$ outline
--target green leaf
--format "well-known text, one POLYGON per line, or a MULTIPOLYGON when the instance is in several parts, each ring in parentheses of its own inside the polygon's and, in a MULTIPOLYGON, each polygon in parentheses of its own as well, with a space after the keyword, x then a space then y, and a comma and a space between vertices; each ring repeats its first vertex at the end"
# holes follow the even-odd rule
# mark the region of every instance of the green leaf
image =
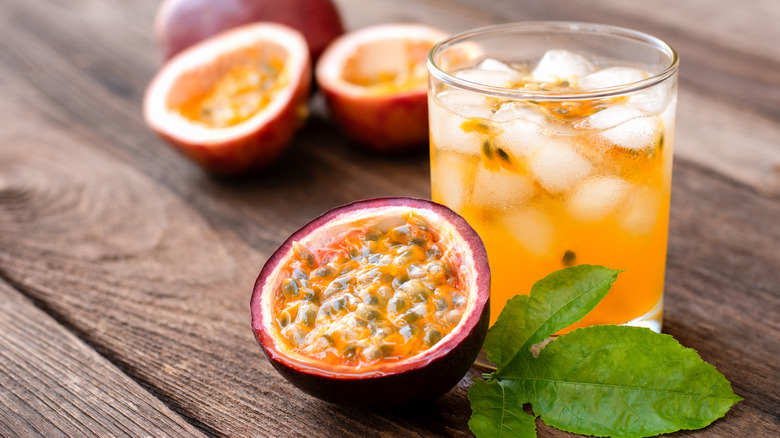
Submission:
POLYGON ((476 380, 469 393, 473 411, 469 426, 478 437, 535 437, 534 417, 523 412, 523 404, 531 403, 535 413, 547 424, 563 430, 588 435, 622 437, 644 437, 686 429, 702 428, 724 415, 741 398, 734 394, 728 381, 713 367, 705 363, 694 350, 685 348, 671 337, 642 328, 619 326, 597 326, 579 329, 552 340, 535 358, 530 348, 582 318, 605 296, 619 272, 596 266, 578 266, 556 272, 534 285, 530 296, 518 296, 509 301, 488 335, 485 346, 490 360, 498 364, 498 369, 486 381, 476 380))
POLYGON ((686 429, 702 428, 724 415, 732 405, 742 399, 733 393, 729 383, 715 368, 703 361, 694 350, 685 348, 670 336, 656 333, 644 328, 613 326, 595 326, 575 330, 549 343, 536 358, 530 355, 519 357, 503 370, 500 384, 510 380, 519 387, 513 394, 522 394, 524 401, 530 401, 536 414, 548 425, 570 432, 599 436, 626 437, 644 437, 686 429))
POLYGON ((518 393, 513 390, 513 382, 507 382, 508 389, 502 383, 494 381, 475 380, 469 391, 469 398, 471 402, 472 412, 468 425, 477 438, 507 438, 511 437, 524 438, 536 438, 535 417, 523 411, 523 401, 518 393))
POLYGON ((531 347, 581 319, 596 306, 607 294, 619 271, 600 266, 579 265, 554 272, 536 283, 531 289, 530 296, 518 295, 509 301, 489 331, 484 345, 490 361, 497 364, 499 370, 510 362, 521 352, 530 352, 531 347))

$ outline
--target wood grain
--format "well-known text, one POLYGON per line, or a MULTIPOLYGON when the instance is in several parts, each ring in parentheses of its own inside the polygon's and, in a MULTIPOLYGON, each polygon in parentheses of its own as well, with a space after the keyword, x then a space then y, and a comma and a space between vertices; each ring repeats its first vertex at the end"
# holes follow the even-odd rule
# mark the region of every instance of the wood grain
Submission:
POLYGON ((0 281, 0 356, 0 435, 6 437, 27 436, 66 437, 144 436, 167 437, 195 437, 203 435, 172 411, 168 407, 63 327, 4 282, 0 281))
MULTIPOLYGON (((1 378, 0 423, 21 436, 82 435, 203 434, 220 436, 468 436, 468 375, 455 389, 431 405, 390 412, 369 412, 332 406, 303 395, 277 375, 260 352, 249 328, 248 302, 252 283, 267 255, 293 231, 326 209, 355 199, 383 195, 429 196, 427 153, 386 157, 361 152, 339 135, 319 97, 313 98, 314 115, 278 164, 264 174, 236 179, 210 177, 170 149, 146 128, 139 112, 144 88, 160 64, 150 32, 157 0, 131 2, 87 0, 30 1, 5 0, 0 11, 0 272, 0 316, 1 378), (83 390, 55 383, 83 368, 83 390), (47 406, 40 404, 39 385, 47 385, 57 394, 47 406), (123 399, 137 400, 134 408, 108 409, 123 399), (23 322, 45 320, 46 331, 23 322), (112 382, 109 391, 95 380, 112 382)), ((776 2, 761 0, 732 14, 714 15, 711 2, 696 0, 676 9, 672 0, 662 0, 657 8, 618 1, 522 2, 337 0, 349 29, 387 21, 425 21, 451 31, 500 22, 525 19, 570 19, 607 22, 645 30, 669 40, 683 55, 667 278, 665 330, 722 371, 745 400, 708 429, 675 436, 777 436, 780 432, 780 381, 776 353, 780 348, 780 250, 780 139, 777 48, 767 42, 777 29, 763 29, 779 14, 776 2), (734 39, 720 34, 698 16, 710 17, 734 39)), ((541 425, 539 437, 567 436, 541 425)), ((726 8, 737 0, 718 0, 726 8)))

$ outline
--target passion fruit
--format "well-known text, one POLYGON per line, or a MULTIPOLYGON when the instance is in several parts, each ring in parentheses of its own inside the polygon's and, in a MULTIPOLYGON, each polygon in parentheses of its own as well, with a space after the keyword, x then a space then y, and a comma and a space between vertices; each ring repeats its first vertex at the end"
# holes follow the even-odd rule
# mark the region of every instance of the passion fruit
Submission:
POLYGON ((337 9, 331 0, 165 0, 159 8, 155 20, 155 31, 158 43, 164 52, 165 59, 169 59, 179 52, 196 43, 229 29, 256 22, 274 22, 289 26, 301 32, 307 41, 312 59, 316 60, 328 44, 344 32, 343 25, 337 9))
POLYGON ((340 36, 326 49, 316 67, 315 74, 317 84, 324 93, 336 121, 344 133, 358 143, 378 152, 402 151, 426 146, 428 137, 427 95, 427 72, 425 62, 427 54, 436 43, 446 37, 445 33, 427 26, 414 24, 388 24, 369 27, 340 36))
POLYGON ((394 406, 436 398, 448 391, 466 374, 480 351, 488 328, 490 275, 485 249, 477 234, 462 217, 446 207, 429 201, 410 198, 377 198, 351 203, 334 209, 317 218, 290 236, 269 259, 258 276, 251 299, 251 323, 256 338, 271 363, 289 382, 311 395, 336 404, 378 408, 394 406))
POLYGON ((148 125, 181 152, 205 168, 216 173, 237 174, 266 167, 280 155, 307 114, 307 102, 311 81, 311 64, 303 35, 290 27, 273 23, 255 23, 224 32, 190 47, 165 63, 147 88, 144 100, 144 115, 148 125))

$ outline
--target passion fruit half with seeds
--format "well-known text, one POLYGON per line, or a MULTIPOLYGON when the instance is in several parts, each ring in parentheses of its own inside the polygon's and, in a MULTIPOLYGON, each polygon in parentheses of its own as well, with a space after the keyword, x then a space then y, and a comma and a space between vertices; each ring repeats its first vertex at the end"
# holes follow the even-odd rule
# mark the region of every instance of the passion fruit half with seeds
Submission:
POLYGON ((305 39, 301 33, 290 27, 274 23, 254 23, 226 31, 193 45, 167 61, 150 83, 144 96, 144 116, 148 125, 180 152, 211 172, 222 174, 240 174, 263 169, 277 160, 290 142, 295 132, 302 124, 308 112, 307 103, 311 79, 311 64, 305 39))
POLYGON ((490 273, 485 249, 479 236, 461 216, 444 206, 425 200, 409 198, 377 198, 351 203, 334 209, 317 218, 290 236, 268 260, 257 278, 251 300, 251 324, 257 340, 274 367, 290 382, 312 396, 338 404, 363 407, 384 408, 433 399, 447 392, 463 378, 479 353, 488 329, 490 273))

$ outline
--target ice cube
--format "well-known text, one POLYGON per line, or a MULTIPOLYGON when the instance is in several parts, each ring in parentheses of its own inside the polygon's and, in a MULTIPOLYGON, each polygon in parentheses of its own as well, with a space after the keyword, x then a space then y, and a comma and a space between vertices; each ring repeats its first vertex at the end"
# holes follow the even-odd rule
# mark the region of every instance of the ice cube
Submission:
POLYGON ((631 234, 640 236, 649 234, 655 227, 658 221, 661 204, 663 198, 658 190, 655 190, 648 187, 640 187, 630 192, 626 198, 626 203, 623 205, 618 214, 618 222, 621 229, 631 234))
POLYGON ((487 105, 485 97, 477 93, 463 91, 451 89, 438 93, 436 97, 441 103, 450 108, 462 106, 471 105, 487 107, 487 105))
POLYGON ((530 169, 538 182, 549 192, 558 193, 566 191, 585 178, 592 172, 592 164, 563 142, 559 140, 549 139, 543 147, 539 148, 531 158, 530 169))
POLYGON ((444 106, 454 113, 467 118, 473 118, 475 117, 488 119, 492 116, 492 112, 488 106, 483 96, 479 94, 456 90, 448 90, 438 94, 436 98, 444 106))
POLYGON ((534 80, 541 82, 553 82, 570 78, 582 77, 593 72, 596 68, 588 59, 581 55, 567 50, 553 49, 546 52, 542 57, 532 73, 534 80))
POLYGON ((662 121, 666 130, 672 132, 675 126, 675 119, 677 99, 675 96, 668 104, 662 113, 661 112, 660 118, 662 121))
POLYGON ((583 89, 608 88, 628 84, 642 80, 648 77, 647 73, 641 70, 627 67, 612 67, 600 70, 581 78, 579 82, 579 87, 583 89))
POLYGON ((487 58, 478 64, 476 67, 478 70, 487 71, 494 71, 503 72, 508 74, 511 81, 518 81, 522 78, 522 74, 518 71, 506 64, 500 61, 493 58, 487 58))
POLYGON ((434 200, 456 210, 462 207, 467 195, 470 191, 470 176, 476 167, 478 156, 471 157, 451 152, 441 151, 437 151, 434 160, 434 164, 431 168, 431 180, 434 200))
POLYGON ((502 71, 473 69, 466 70, 462 70, 454 74, 455 77, 478 84, 499 87, 504 87, 511 83, 513 79, 509 72, 502 71))
POLYGON ((524 158, 527 162, 527 158, 534 154, 538 149, 544 145, 547 139, 541 126, 538 124, 525 118, 516 118, 499 124, 503 132, 496 140, 496 144, 500 147, 504 148, 513 156, 519 158, 524 158))
POLYGON ((506 102, 501 105, 497 111, 493 114, 492 119, 499 122, 506 122, 517 119, 522 119, 533 122, 541 126, 545 126, 548 122, 548 118, 545 114, 543 108, 538 105, 522 102, 506 102))
POLYGON ((475 206, 499 209, 505 209, 511 207, 522 205, 532 196, 535 188, 531 179, 527 176, 514 173, 503 169, 496 171, 492 171, 481 167, 476 173, 471 200, 475 206))
POLYGON ((661 131, 661 125, 659 119, 654 116, 644 116, 643 112, 629 105, 619 105, 605 109, 590 116, 575 125, 579 129, 585 129, 604 130, 597 135, 612 144, 628 149, 637 150, 653 147, 657 145, 661 131))
POLYGON ((640 110, 628 105, 616 105, 598 112, 584 119, 576 125, 579 129, 595 129, 600 130, 614 127, 633 119, 644 115, 640 110))
MULTIPOLYGON (((462 126, 468 119, 441 106, 432 98, 429 103, 429 120, 431 140, 438 148, 449 150, 458 151, 464 154, 478 154, 481 146, 481 140, 479 134, 475 132, 467 132, 462 129, 462 126)), ((473 115, 479 112, 480 107, 489 113, 488 109, 474 105, 469 106, 462 106, 453 110, 473 115)))
POLYGON ((645 116, 647 117, 634 118, 615 127, 601 132, 600 135, 609 142, 623 148, 634 150, 648 149, 657 146, 660 138, 661 130, 661 125, 659 119, 654 116, 645 116))
POLYGON ((596 177, 588 179, 576 188, 566 201, 566 210, 574 220, 581 222, 595 222, 603 220, 616 211, 628 192, 631 185, 620 178, 610 176, 608 177, 596 177))
POLYGON ((555 229, 549 215, 541 209, 533 208, 527 208, 509 213, 504 218, 504 225, 521 246, 531 253, 538 256, 546 255, 551 251, 555 236, 555 229))
POLYGON ((674 88, 672 84, 665 83, 656 85, 648 89, 633 94, 628 98, 628 103, 644 112, 646 114, 658 114, 666 108, 670 101, 674 92, 674 88))

